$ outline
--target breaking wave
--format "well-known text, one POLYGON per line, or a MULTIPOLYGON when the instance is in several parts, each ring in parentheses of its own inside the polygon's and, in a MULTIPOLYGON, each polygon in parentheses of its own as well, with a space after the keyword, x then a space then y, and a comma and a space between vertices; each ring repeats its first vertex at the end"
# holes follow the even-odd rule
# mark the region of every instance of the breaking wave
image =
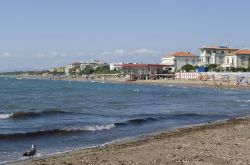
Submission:
POLYGON ((13 114, 13 113, 9 114, 0 114, 0 121, 2 119, 6 119, 10 118, 13 114))
POLYGON ((97 131, 108 130, 113 128, 116 126, 113 124, 109 124, 107 125, 97 125, 93 126, 77 127, 71 127, 59 128, 44 130, 35 131, 31 132, 18 133, 4 134, 0 134, 0 139, 4 139, 8 140, 12 139, 29 138, 44 136, 49 135, 65 135, 75 133, 93 132, 97 131))
POLYGON ((250 102, 250 100, 235 100, 238 102, 250 102))
POLYGON ((172 114, 166 115, 148 114, 148 116, 142 115, 141 117, 137 117, 133 119, 126 120, 121 122, 117 122, 109 124, 103 125, 86 126, 80 127, 68 127, 51 129, 35 131, 30 132, 18 133, 4 134, 0 134, 0 139, 4 139, 8 140, 11 139, 30 138, 43 136, 56 135, 63 135, 79 133, 85 133, 99 131, 108 130, 112 129, 116 127, 133 126, 138 126, 146 123, 159 121, 162 120, 173 120, 181 118, 184 120, 186 119, 203 118, 210 117, 208 118, 215 117, 219 119, 226 118, 226 116, 224 115, 206 115, 187 113, 183 113, 185 114, 172 114))
POLYGON ((0 114, 0 120, 3 119, 20 119, 33 118, 43 116, 48 116, 52 115, 65 114, 72 113, 70 112, 63 111, 57 110, 47 110, 49 111, 33 112, 15 112, 7 114, 8 113, 4 114, 0 114))

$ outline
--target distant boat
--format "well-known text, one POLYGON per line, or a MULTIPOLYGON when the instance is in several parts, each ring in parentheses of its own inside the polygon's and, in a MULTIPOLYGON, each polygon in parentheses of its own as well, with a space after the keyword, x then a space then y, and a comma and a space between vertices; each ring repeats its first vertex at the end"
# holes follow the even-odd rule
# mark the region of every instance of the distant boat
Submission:
POLYGON ((22 80, 24 78, 18 77, 15 79, 22 80))

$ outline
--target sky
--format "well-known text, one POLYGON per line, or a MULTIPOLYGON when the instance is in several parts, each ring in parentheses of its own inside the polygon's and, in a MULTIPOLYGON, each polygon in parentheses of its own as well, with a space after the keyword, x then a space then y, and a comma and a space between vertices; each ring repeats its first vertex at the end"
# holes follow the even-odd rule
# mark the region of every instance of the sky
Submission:
POLYGON ((29 70, 38 70, 61 66, 78 61, 85 61, 94 59, 98 59, 109 63, 114 62, 129 62, 160 63, 162 57, 170 52, 179 51, 189 51, 199 55, 199 47, 206 45, 223 45, 240 48, 250 48, 250 12, 249 8, 250 4, 250 0, 136 0, 42 0, 38 1, 32 0, 0 0, 0 71, 29 70))

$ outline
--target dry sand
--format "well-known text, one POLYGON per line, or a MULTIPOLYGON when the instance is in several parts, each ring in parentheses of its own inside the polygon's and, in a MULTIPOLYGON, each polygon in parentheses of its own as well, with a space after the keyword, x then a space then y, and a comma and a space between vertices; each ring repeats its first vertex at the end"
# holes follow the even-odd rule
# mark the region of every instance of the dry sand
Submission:
POLYGON ((36 158, 24 161, 16 162, 16 164, 22 164, 29 165, 31 164, 48 165, 67 164, 65 165, 80 164, 101 164, 120 165, 124 164, 135 165, 137 164, 144 165, 150 164, 155 165, 161 164, 163 165, 167 164, 174 165, 185 164, 192 165, 196 164, 201 165, 209 165, 218 164, 223 165, 250 164, 250 121, 249 117, 244 119, 232 119, 227 121, 205 125, 178 129, 174 131, 159 133, 136 140, 89 149, 85 149, 38 159, 36 158))
POLYGON ((88 80, 81 78, 72 78, 68 79, 64 79, 62 80, 78 81, 82 81, 87 82, 85 81, 92 82, 111 83, 116 83, 139 84, 148 84, 171 85, 186 86, 199 87, 208 87, 215 88, 215 82, 218 86, 221 82, 221 86, 217 88, 225 88, 244 89, 250 89, 250 86, 238 86, 237 87, 236 82, 231 81, 230 83, 226 82, 223 82, 218 80, 214 81, 210 80, 206 81, 196 80, 177 79, 173 80, 164 80, 166 79, 158 80, 143 80, 129 81, 125 81, 125 79, 123 78, 119 78, 101 79, 88 79, 88 80))
POLYGON ((227 83, 228 82, 215 81, 215 82, 211 80, 207 81, 195 80, 181 80, 175 79, 177 80, 140 80, 134 81, 131 83, 146 84, 154 84, 167 85, 171 84, 172 85, 186 86, 201 87, 208 87, 215 88, 215 83, 218 85, 221 83, 221 87, 217 87, 220 88, 226 88, 243 89, 250 89, 250 86, 238 86, 234 84, 237 84, 233 82, 227 83))

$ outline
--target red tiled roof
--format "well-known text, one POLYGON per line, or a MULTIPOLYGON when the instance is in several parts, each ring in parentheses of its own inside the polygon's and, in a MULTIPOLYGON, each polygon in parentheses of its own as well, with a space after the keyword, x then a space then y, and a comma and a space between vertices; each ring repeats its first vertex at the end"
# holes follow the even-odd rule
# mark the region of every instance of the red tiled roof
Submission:
POLYGON ((173 52, 175 53, 170 53, 169 56, 180 57, 195 57, 195 55, 189 52, 173 52))
POLYGON ((238 51, 237 50, 236 55, 250 55, 250 50, 248 49, 243 49, 238 51))
POLYGON ((226 46, 204 46, 199 49, 209 49, 222 50, 235 50, 235 51, 240 49, 235 48, 231 48, 226 46))

